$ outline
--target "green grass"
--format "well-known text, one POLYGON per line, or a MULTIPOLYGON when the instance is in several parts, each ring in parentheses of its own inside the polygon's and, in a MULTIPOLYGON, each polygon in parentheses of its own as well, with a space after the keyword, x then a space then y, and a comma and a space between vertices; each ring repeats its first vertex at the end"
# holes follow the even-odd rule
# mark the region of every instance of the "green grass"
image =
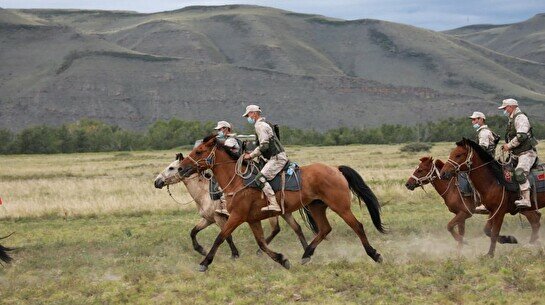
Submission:
MULTIPOLYGON (((0 304, 292 304, 542 304, 545 285, 543 281, 545 253, 541 247, 529 247, 527 243, 530 233, 529 225, 517 217, 507 216, 502 233, 516 235, 521 245, 498 245, 496 258, 484 258, 489 242, 481 232, 485 217, 477 215, 466 224, 467 244, 460 257, 456 253, 456 244, 444 227, 452 216, 432 189, 408 191, 402 185, 416 164, 419 155, 399 155, 399 144, 342 147, 287 147, 291 158, 302 164, 325 160, 330 164, 349 164, 361 173, 383 203, 383 219, 390 232, 386 235, 379 234, 373 227, 366 209, 362 211, 354 202, 353 211, 362 220, 371 244, 384 256, 384 264, 376 264, 365 254, 357 237, 337 215, 329 211, 333 232, 318 247, 311 262, 305 266, 298 264, 303 251, 292 231, 281 221, 282 231, 272 243, 272 249, 284 253, 292 263, 291 270, 285 270, 266 256, 256 256, 257 246, 247 225, 243 225, 234 232, 233 238, 241 253, 240 259, 232 261, 228 245, 222 245, 207 273, 196 272, 202 257, 192 249, 189 232, 199 218, 193 206, 181 207, 172 202, 164 191, 154 190, 151 183, 155 174, 170 162, 172 152, 132 152, 128 154, 106 153, 36 156, 1 156, 2 173, 28 178, 33 173, 53 173, 42 178, 0 181, 0 195, 8 198, 0 208, 0 235, 16 232, 2 244, 15 247, 13 264, 0 269, 0 304), (92 208, 97 198, 119 206, 100 209, 92 208), (88 176, 57 177, 54 173, 77 172, 81 168, 88 176), (53 206, 40 206, 39 196, 48 199, 53 206), (61 185, 82 189, 78 192, 64 192, 61 185), (37 204, 21 210, 15 207, 28 201, 37 204), (143 166, 121 170, 136 163, 143 166), (60 207, 70 212, 65 214, 56 211, 60 207), (38 158, 42 163, 29 162, 38 158), (95 177, 98 172, 106 176, 95 177)), ((200 232, 198 239, 208 250, 219 230, 213 227, 200 232)), ((433 145, 431 154, 438 157, 445 156, 452 144, 433 145)), ((175 189, 175 196, 184 197, 185 193, 175 189)), ((307 237, 311 237, 310 230, 303 228, 307 237)))

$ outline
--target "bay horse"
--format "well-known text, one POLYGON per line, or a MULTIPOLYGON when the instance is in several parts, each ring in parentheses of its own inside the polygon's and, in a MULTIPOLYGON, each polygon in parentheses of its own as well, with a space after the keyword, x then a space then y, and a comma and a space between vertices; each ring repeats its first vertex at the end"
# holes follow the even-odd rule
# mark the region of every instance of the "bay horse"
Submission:
MULTIPOLYGON (((441 160, 430 157, 422 157, 419 164, 405 185, 409 190, 413 190, 417 187, 422 187, 427 184, 431 184, 437 192, 442 198, 449 211, 456 215, 447 223, 447 229, 458 243, 458 250, 461 250, 464 242, 465 228, 465 221, 475 213, 476 204, 473 196, 468 197, 464 197, 459 189, 456 176, 451 177, 449 180, 441 180, 439 176, 440 170, 445 166, 441 160)), ((499 235, 498 243, 517 243, 515 236, 505 236, 499 235)), ((490 236, 491 232, 491 223, 487 221, 484 229, 485 235, 490 236)))
POLYGON ((532 233, 530 239, 530 243, 535 243, 539 237, 540 219, 541 213, 537 210, 545 205, 545 193, 538 193, 537 196, 538 207, 521 209, 517 208, 514 202, 519 196, 518 192, 510 192, 505 188, 508 183, 505 179, 501 164, 476 143, 469 139, 463 138, 451 152, 448 161, 440 171, 441 179, 448 179, 458 172, 467 172, 475 191, 480 195, 481 201, 490 212, 489 222, 491 223, 491 242, 487 255, 493 258, 500 230, 506 213, 515 214, 520 212, 527 218, 532 228, 532 233))
MULTIPOLYGON (((351 210, 351 190, 355 193, 357 197, 365 202, 373 223, 379 232, 385 232, 380 215, 380 206, 376 197, 358 173, 348 166, 340 166, 335 167, 317 163, 301 167, 301 191, 285 191, 283 196, 278 191, 276 195, 278 202, 284 202, 285 211, 289 213, 306 206, 315 220, 318 228, 318 233, 306 248, 302 257, 302 264, 307 263, 310 259, 319 243, 332 231, 326 215, 326 208, 330 208, 340 216, 357 234, 367 254, 376 262, 382 262, 382 257, 370 244, 366 236, 362 223, 358 221, 351 210)), ((246 187, 240 174, 241 170, 238 166, 240 158, 234 155, 212 135, 205 138, 202 143, 193 149, 190 153, 181 163, 180 175, 185 176, 208 169, 212 170, 227 199, 227 209, 230 215, 208 254, 200 264, 199 271, 206 271, 212 262, 218 247, 236 228, 244 222, 248 223, 260 248, 275 261, 288 270, 292 264, 281 253, 277 253, 269 249, 263 235, 263 231, 260 220, 279 215, 277 211, 260 211, 268 204, 260 189, 246 187)), ((240 162, 242 170, 247 167, 240 162)))
MULTIPOLYGON (((6 247, 1 244, 0 245, 0 261, 2 261, 9 264, 13 259, 12 258, 9 254, 10 251, 15 250, 12 248, 6 247)), ((7 238, 13 234, 14 233, 12 233, 8 235, 3 237, 0 237, 0 240, 6 239, 7 238)))
MULTIPOLYGON (((183 178, 179 175, 180 163, 183 159, 183 154, 177 153, 174 161, 165 168, 156 178, 153 185, 158 189, 181 182, 183 182, 196 205, 197 210, 202 218, 191 231, 190 234, 194 250, 204 256, 208 254, 198 242, 196 236, 201 231, 212 224, 218 225, 221 229, 225 224, 227 220, 226 215, 214 212, 219 208, 219 200, 213 200, 210 195, 209 184, 209 180, 205 179, 202 175, 195 173, 189 177, 183 178)), ((297 235, 303 247, 306 248, 308 244, 300 226, 291 213, 287 213, 281 216, 287 222, 297 235)), ((268 245, 281 230, 277 217, 269 218, 272 231, 266 240, 268 245)), ((231 250, 232 258, 239 258, 239 252, 234 243, 231 236, 225 238, 231 250)), ((310 220, 310 228, 316 233, 317 229, 314 224, 313 220, 310 220)))

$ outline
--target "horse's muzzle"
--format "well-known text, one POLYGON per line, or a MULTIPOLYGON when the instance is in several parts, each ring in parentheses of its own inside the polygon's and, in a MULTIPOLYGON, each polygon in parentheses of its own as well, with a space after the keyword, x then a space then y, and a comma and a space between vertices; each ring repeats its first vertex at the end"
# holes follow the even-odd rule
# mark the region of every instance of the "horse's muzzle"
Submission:
POLYGON ((407 182, 405 185, 406 188, 411 191, 415 189, 416 188, 416 184, 411 183, 407 182))
POLYGON ((164 187, 165 183, 162 178, 157 178, 154 182, 154 186, 159 189, 162 189, 164 187))
POLYGON ((196 169, 191 166, 187 166, 183 167, 180 167, 178 170, 179 175, 183 178, 187 177, 191 175, 196 172, 196 169))

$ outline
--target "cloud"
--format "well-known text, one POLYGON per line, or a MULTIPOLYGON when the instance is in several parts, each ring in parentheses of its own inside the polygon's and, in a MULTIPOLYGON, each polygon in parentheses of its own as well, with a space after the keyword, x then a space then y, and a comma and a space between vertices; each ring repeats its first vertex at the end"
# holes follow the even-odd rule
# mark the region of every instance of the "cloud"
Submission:
POLYGON ((19 0, 5 0, 0 4, 5 8, 69 8, 92 9, 121 10, 132 10, 142 12, 154 12, 178 9, 186 6, 201 5, 250 4, 264 6, 272 6, 282 9, 301 13, 318 14, 348 20, 370 18, 402 23, 437 30, 443 30, 473 24, 487 23, 500 24, 518 22, 529 18, 536 14, 545 12, 545 1, 541 0, 461 0, 453 1, 445 0, 441 1, 435 0, 392 0, 388 1, 378 0, 311 0, 279 0, 274 2, 261 0, 245 0, 231 1, 227 0, 189 1, 161 0, 152 1, 142 0, 94 0, 80 1, 58 0, 27 0, 23 2, 19 0))

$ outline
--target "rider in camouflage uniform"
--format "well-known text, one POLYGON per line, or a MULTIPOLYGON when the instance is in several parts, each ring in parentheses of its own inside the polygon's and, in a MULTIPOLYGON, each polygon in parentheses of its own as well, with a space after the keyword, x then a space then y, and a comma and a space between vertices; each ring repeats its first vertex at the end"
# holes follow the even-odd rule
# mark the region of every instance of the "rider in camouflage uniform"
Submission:
MULTIPOLYGON (((225 121, 219 121, 214 129, 217 131, 217 139, 227 147, 234 153, 239 153, 240 149, 240 145, 236 138, 236 134, 232 133, 232 126, 229 122, 225 121)), ((224 195, 222 192, 220 200, 220 209, 215 210, 215 212, 229 216, 229 214, 226 208, 226 200, 224 195)), ((214 181, 211 184, 211 192, 220 192, 221 190, 220 186, 213 187, 213 185, 217 185, 217 181, 213 178, 214 181)))
POLYGON ((268 181, 272 180, 283 168, 286 164, 288 159, 284 149, 276 135, 271 125, 265 121, 265 118, 261 117, 261 109, 255 105, 248 105, 242 117, 247 117, 248 122, 255 125, 258 147, 250 153, 245 153, 244 158, 246 160, 261 156, 268 160, 260 172, 256 177, 256 181, 268 199, 269 205, 261 209, 263 211, 281 211, 281 208, 278 204, 273 190, 268 181))
MULTIPOLYGON (((490 154, 493 158, 495 154, 496 144, 496 139, 493 132, 490 129, 485 123, 486 117, 482 112, 473 112, 473 114, 469 117, 471 120, 473 128, 476 129, 477 135, 477 140, 478 144, 490 154)), ((476 212, 484 213, 488 212, 485 206, 482 204, 476 207, 476 212)))
POLYGON ((504 114, 509 117, 509 121, 506 134, 506 144, 502 145, 502 150, 509 151, 514 159, 518 159, 518 163, 515 170, 515 179, 520 185, 521 195, 521 199, 515 201, 516 207, 531 207, 530 196, 530 184, 528 180, 528 176, 532 167, 536 160, 537 156, 537 149, 536 151, 537 142, 532 133, 532 129, 528 117, 522 112, 518 106, 518 102, 514 99, 504 99, 499 109, 504 109, 504 114))

